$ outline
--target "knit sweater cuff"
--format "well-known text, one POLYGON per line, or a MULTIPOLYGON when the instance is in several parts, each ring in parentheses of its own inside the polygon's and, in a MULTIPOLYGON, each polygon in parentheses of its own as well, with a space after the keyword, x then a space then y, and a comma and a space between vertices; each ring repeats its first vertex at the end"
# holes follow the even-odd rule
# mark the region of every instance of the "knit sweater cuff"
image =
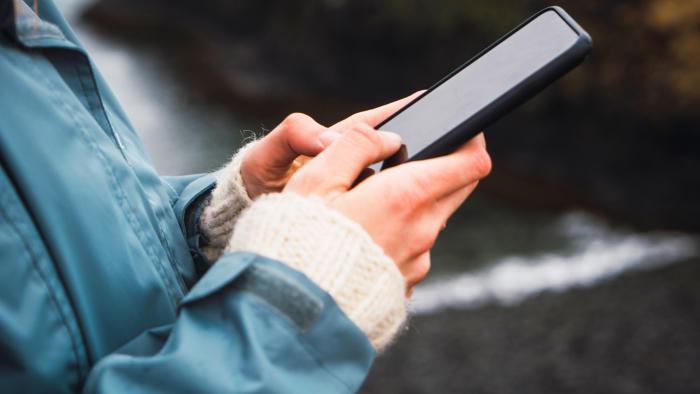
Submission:
POLYGON ((229 163, 222 169, 217 177, 216 186, 212 192, 210 200, 200 216, 200 228, 202 233, 206 238, 208 242, 202 249, 209 261, 216 261, 221 255, 230 238, 238 217, 244 209, 251 205, 252 201, 247 192, 240 171, 244 155, 255 142, 252 142, 242 148, 234 155, 229 163))
POLYGON ((325 205, 321 199, 304 197, 291 193, 276 193, 261 197, 241 215, 226 251, 250 251, 281 261, 302 272, 332 296, 341 309, 367 336, 374 347, 379 351, 387 346, 403 324, 406 315, 404 278, 393 261, 387 256, 360 225, 325 205))

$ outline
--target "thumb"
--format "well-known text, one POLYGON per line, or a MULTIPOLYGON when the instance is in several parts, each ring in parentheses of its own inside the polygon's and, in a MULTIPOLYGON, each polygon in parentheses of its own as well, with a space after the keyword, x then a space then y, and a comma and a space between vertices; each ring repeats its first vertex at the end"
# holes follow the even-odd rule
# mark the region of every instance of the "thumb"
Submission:
POLYGON ((332 126, 333 129, 343 132, 358 123, 365 123, 375 128, 382 122, 417 98, 426 91, 417 91, 411 95, 390 103, 378 107, 354 114, 332 126))
POLYGON ((315 156, 339 136, 339 134, 321 125, 309 116, 301 113, 295 113, 288 116, 271 132, 254 147, 256 152, 250 157, 256 157, 263 161, 260 165, 271 170, 286 170, 299 155, 315 156))
POLYGON ((331 145, 316 157, 308 162, 291 178, 287 186, 291 190, 303 195, 311 193, 323 195, 331 191, 345 191, 349 190, 362 171, 371 164, 385 159, 395 153, 401 146, 401 137, 394 133, 376 130, 365 124, 359 124, 345 132, 331 145))

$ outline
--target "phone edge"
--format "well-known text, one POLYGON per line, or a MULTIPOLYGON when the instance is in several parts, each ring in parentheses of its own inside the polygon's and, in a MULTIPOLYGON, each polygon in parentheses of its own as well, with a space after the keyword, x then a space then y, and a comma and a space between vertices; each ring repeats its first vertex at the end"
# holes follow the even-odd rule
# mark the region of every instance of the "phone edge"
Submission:
POLYGON ((557 57, 511 89, 511 90, 489 104, 481 111, 479 115, 468 119, 446 133, 430 145, 410 157, 408 161, 419 160, 446 154, 454 150, 457 144, 464 142, 473 137, 486 127, 514 108, 530 99, 584 61, 592 47, 592 40, 590 36, 568 13, 558 6, 549 6, 532 15, 507 33, 482 50, 434 84, 430 88, 379 124, 378 129, 410 107, 423 97, 437 88, 507 39, 542 14, 549 11, 554 11, 577 33, 578 39, 572 46, 557 57), (463 132, 467 129, 473 129, 469 135, 463 132))

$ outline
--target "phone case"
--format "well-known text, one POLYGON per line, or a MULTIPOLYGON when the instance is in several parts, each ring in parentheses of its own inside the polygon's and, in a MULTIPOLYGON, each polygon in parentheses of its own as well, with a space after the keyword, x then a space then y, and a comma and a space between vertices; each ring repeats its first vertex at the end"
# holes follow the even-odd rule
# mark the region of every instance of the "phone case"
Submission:
MULTIPOLYGON (((442 79, 425 92, 380 124, 378 129, 449 79, 536 18, 547 11, 555 11, 579 36, 573 46, 493 102, 473 116, 467 119, 459 125, 445 134, 430 145, 412 156, 407 160, 419 160, 443 155, 449 153, 519 105, 528 100, 581 63, 593 47, 591 37, 561 8, 557 6, 551 6, 537 12, 508 33, 442 79)), ((389 167, 396 164, 396 160, 386 160, 382 168, 389 167)))

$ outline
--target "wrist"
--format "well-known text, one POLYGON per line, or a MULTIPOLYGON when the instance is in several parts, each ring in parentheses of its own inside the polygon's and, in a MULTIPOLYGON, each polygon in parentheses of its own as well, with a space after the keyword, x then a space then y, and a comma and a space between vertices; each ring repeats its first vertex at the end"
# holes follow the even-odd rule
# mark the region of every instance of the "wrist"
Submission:
POLYGON ((203 247, 202 251, 211 262, 215 261, 219 258, 230 238, 238 218, 242 211, 252 204, 252 200, 249 196, 245 183, 241 174, 241 167, 246 154, 255 142, 255 140, 240 149, 224 167, 217 176, 216 186, 212 192, 207 205, 204 208, 200 216, 200 228, 207 241, 207 245, 203 247))
POLYGON ((398 331, 406 317, 404 279, 394 263, 371 238, 361 226, 338 212, 326 206, 320 199, 303 197, 292 193, 277 193, 260 197, 240 218, 226 251, 243 251, 254 252, 281 261, 305 274, 320 287, 328 292, 347 316, 365 333, 376 349, 383 349, 398 331))

